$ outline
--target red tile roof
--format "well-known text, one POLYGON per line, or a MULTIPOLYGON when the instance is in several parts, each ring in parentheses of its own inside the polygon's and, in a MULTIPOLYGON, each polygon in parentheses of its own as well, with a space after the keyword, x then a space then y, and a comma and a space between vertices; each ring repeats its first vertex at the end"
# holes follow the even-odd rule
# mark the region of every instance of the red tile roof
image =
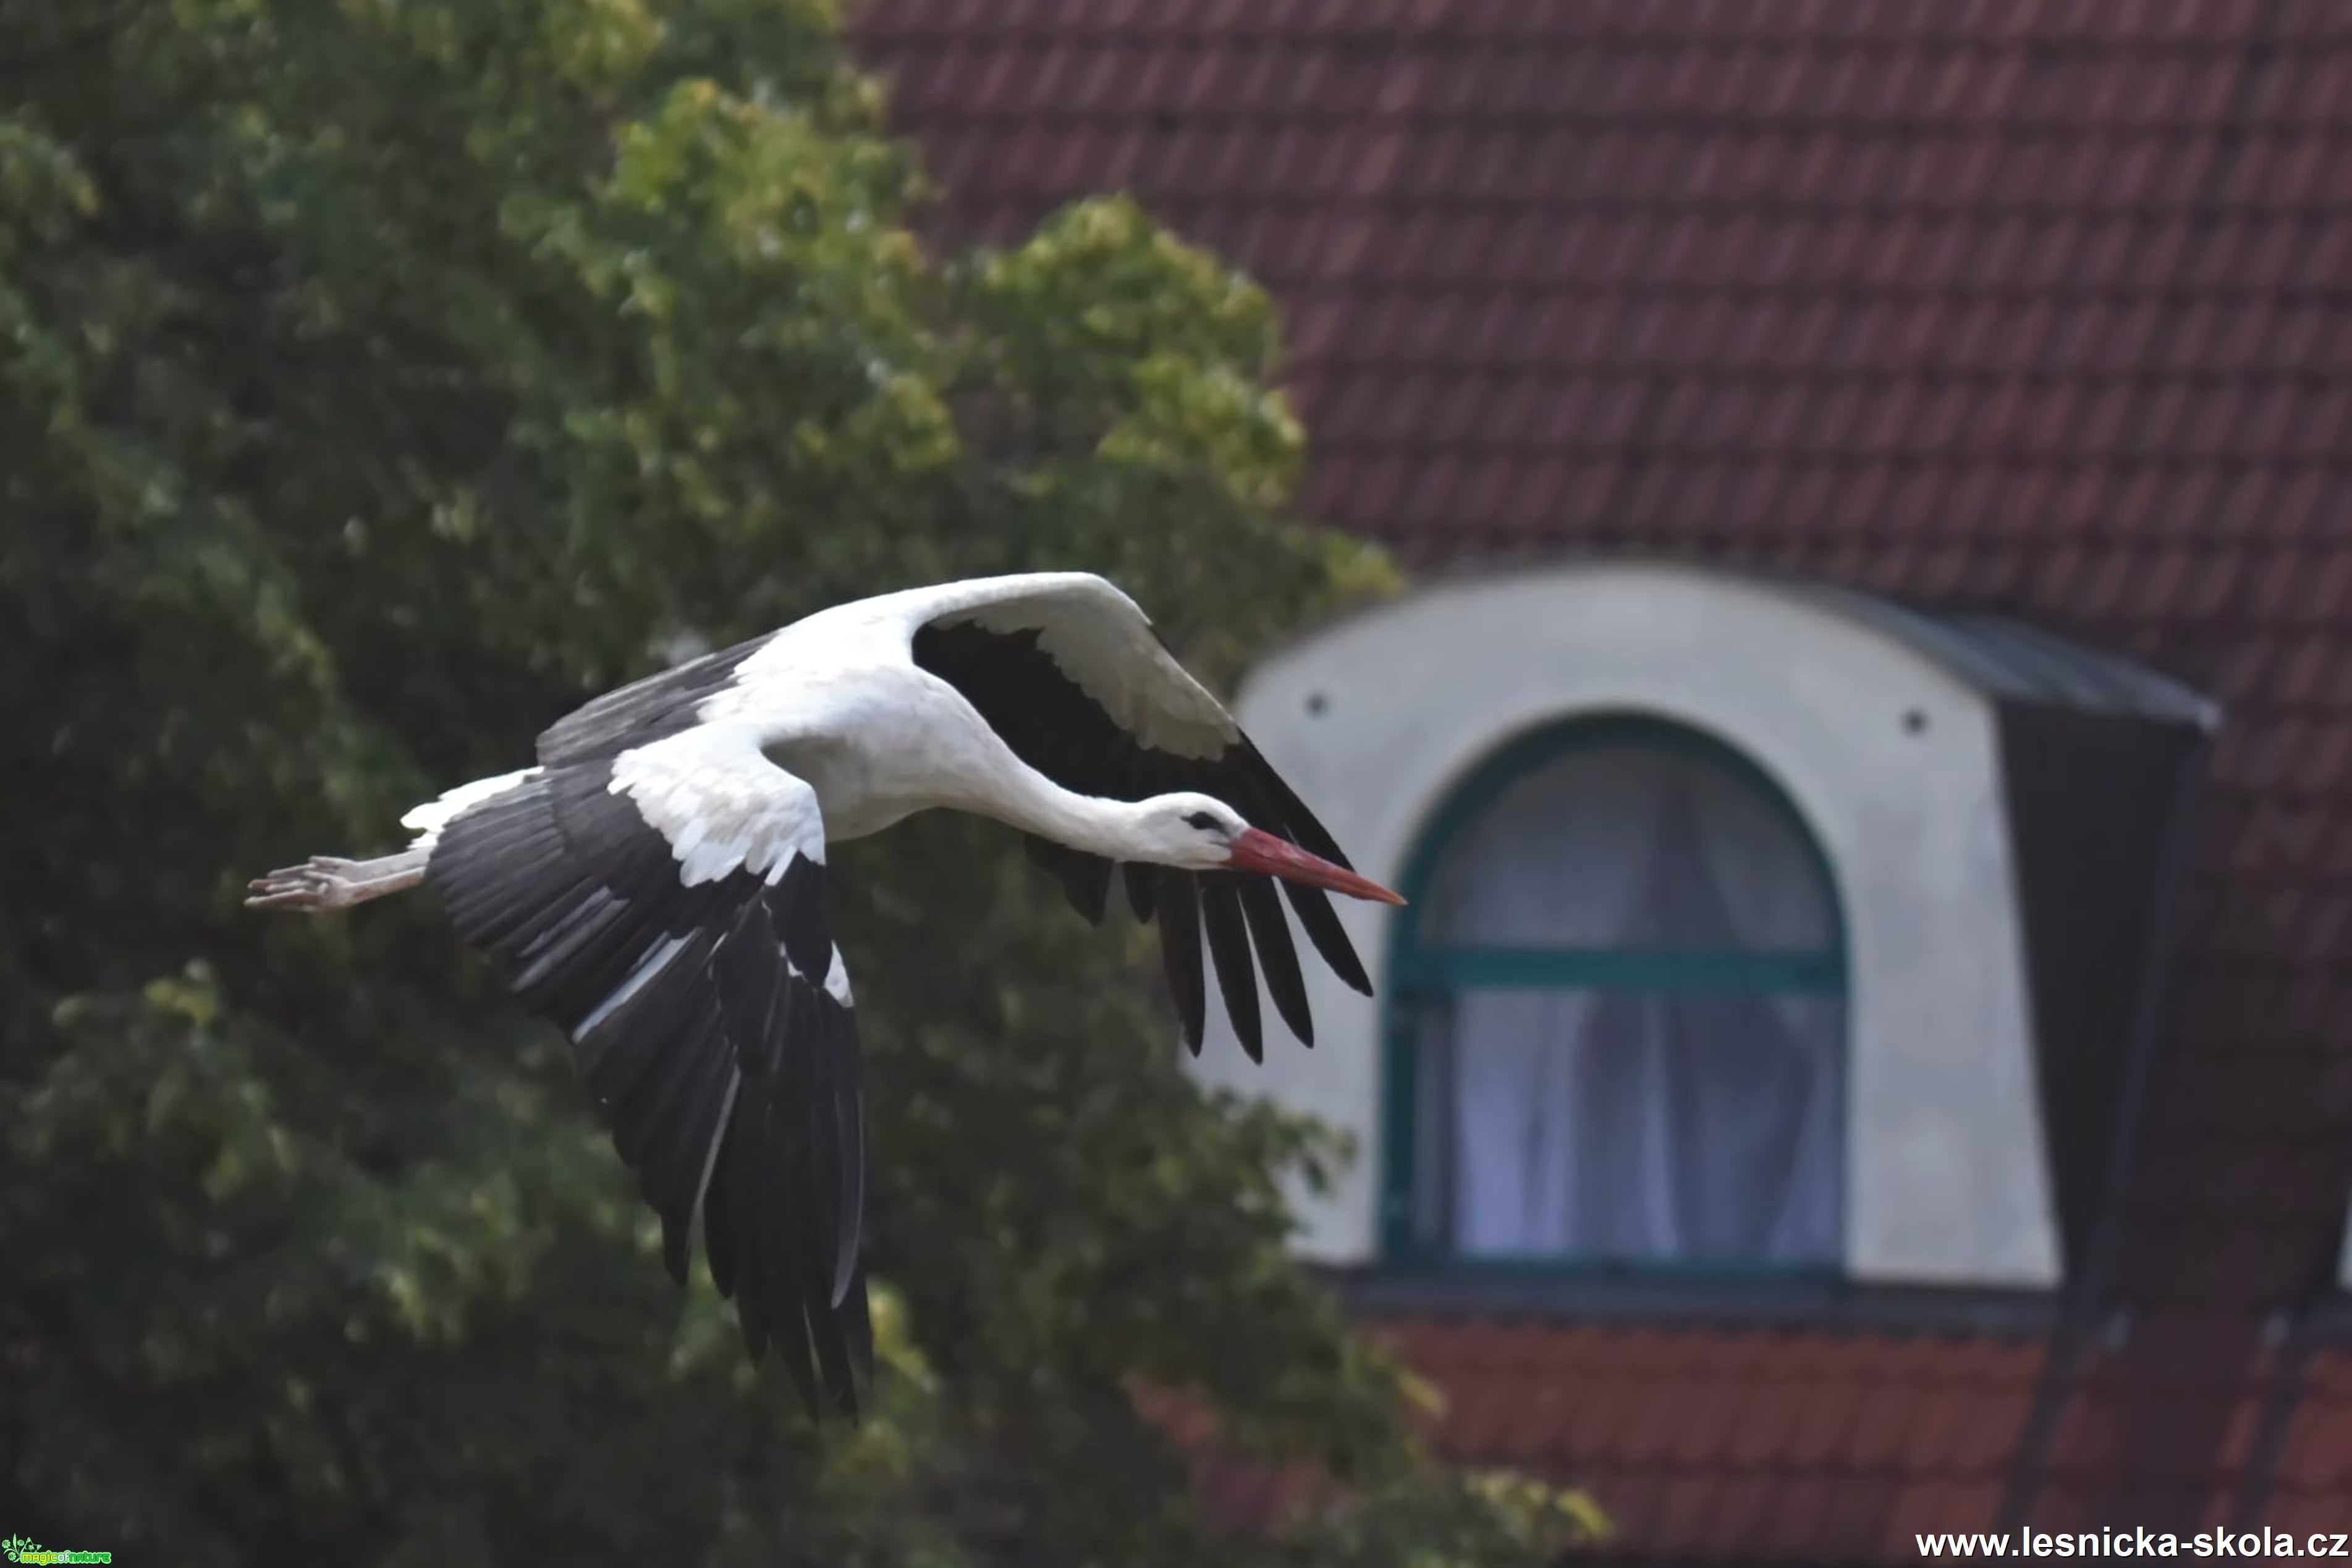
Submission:
POLYGON ((2302 1401, 2295 1413, 2277 1472, 2272 1520, 2278 1527, 2305 1536, 2313 1531, 2352 1530, 2352 1352, 2338 1348, 2319 1354, 2306 1374, 2302 1401))
POLYGON ((2333 0, 1886 0, 1867 6, 1819 0, 866 0, 855 26, 944 191, 940 223, 961 238, 1010 242, 1070 197, 1125 186, 1166 223, 1256 274, 1284 306, 1290 387, 1311 434, 1306 509, 1424 564, 1496 553, 1634 550, 1794 570, 1932 604, 2000 607, 2156 666, 2227 704, 2184 900, 2169 1039, 2131 1172, 2112 1207, 2112 1268, 2045 1356, 2015 1343, 1406 1325, 1407 1337, 1454 1395, 1445 1431, 1465 1451, 1534 1459, 1590 1479, 1643 1552, 1900 1556, 1906 1530, 1982 1518, 2100 1523, 2320 1514, 2351 1486, 2352 1387, 2339 1353, 2280 1356, 2273 1338, 2333 1272, 2352 1159, 2352 11, 2333 0))
POLYGON ((1383 1323, 1382 1332, 1445 1395, 1435 1434, 1443 1448, 1468 1462, 1507 1466, 1579 1481, 1601 1500, 1628 1545, 1643 1553, 1741 1558, 1769 1544, 1773 1555, 1831 1559, 1915 1556, 1914 1531, 1995 1528, 2007 1465, 2031 1406, 2044 1353, 2038 1342, 1839 1335, 1806 1331, 1668 1329, 1407 1318, 1383 1323))

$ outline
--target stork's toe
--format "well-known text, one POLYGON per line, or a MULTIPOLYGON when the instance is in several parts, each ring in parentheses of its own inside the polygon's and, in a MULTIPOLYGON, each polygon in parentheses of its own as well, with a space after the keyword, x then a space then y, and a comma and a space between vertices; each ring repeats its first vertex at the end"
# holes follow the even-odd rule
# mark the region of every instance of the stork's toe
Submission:
POLYGON ((327 868, 332 863, 323 856, 303 865, 278 869, 248 883, 249 896, 244 902, 248 908, 312 910, 339 906, 349 886, 327 868))
POLYGON ((326 906, 324 896, 310 889, 249 895, 244 902, 246 907, 256 909, 316 910, 326 906))

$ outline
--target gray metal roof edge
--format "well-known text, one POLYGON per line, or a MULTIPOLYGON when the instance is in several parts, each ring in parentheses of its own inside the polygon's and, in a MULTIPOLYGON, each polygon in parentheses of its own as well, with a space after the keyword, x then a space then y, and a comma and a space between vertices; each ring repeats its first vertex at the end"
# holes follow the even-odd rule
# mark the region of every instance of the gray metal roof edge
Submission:
POLYGON ((2181 682, 2116 653, 2085 645, 2019 616, 1999 612, 1931 609, 1833 583, 1785 578, 1774 583, 1783 591, 1822 601, 1902 639, 2000 701, 2055 706, 2189 727, 2209 734, 2220 727, 2224 715, 2220 705, 2181 682))

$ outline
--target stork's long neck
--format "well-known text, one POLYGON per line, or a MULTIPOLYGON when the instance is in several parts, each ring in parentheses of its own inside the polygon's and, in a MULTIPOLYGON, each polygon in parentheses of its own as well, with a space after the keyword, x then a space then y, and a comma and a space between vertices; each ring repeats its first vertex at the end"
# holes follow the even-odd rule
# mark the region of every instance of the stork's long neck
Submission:
POLYGON ((964 807, 1067 846, 1114 860, 1137 858, 1133 837, 1136 804, 1082 794, 1066 789, 1006 753, 1003 766, 991 770, 987 794, 964 807))

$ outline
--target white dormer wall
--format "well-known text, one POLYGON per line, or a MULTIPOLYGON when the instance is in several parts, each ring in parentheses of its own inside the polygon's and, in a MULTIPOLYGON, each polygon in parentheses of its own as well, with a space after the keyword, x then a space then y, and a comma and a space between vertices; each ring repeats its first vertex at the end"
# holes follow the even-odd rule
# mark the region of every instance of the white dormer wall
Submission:
MULTIPOLYGON (((1548 568, 1430 587, 1307 635, 1260 664, 1236 703, 1241 723, 1367 874, 1391 882, 1447 795, 1486 757, 1517 735, 1587 716, 1630 711, 1694 727, 1739 749, 1781 784, 1829 858, 1846 920, 1852 1030, 1846 1138, 1846 1271, 1858 1281, 2035 1287, 2059 1281, 2061 1251, 2033 1065, 2025 953, 2005 817, 1995 706, 1986 695, 1906 642, 1813 596, 1724 572, 1664 564, 1595 564, 1548 568)), ((1317 1117, 1354 1134, 1360 1156, 1327 1196, 1292 1191, 1303 1255, 1338 1264, 1377 1260, 1383 1120, 1381 1008, 1310 963, 1307 979, 1320 1044, 1310 1052, 1271 1028, 1264 1067, 1249 1063, 1214 1006, 1198 1072, 1202 1078, 1317 1117)), ((1385 996, 1388 915, 1381 906, 1338 899, 1348 931, 1385 996)))

